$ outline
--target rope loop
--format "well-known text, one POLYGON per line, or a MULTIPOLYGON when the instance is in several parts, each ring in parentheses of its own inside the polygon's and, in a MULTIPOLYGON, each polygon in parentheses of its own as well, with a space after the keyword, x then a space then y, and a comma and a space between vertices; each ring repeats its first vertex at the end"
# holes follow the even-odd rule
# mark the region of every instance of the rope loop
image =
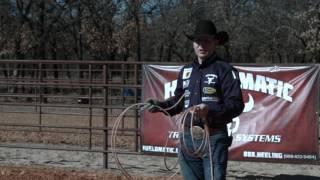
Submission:
MULTIPOLYGON (((183 135, 182 136, 180 143, 182 148, 190 155, 196 157, 201 157, 205 154, 207 146, 209 147, 210 159, 212 163, 211 150, 209 143, 209 128, 206 122, 204 125, 204 129, 202 135, 202 140, 200 145, 197 149, 193 139, 199 139, 199 135, 194 136, 195 131, 199 131, 198 127, 192 126, 195 117, 194 112, 194 107, 190 107, 181 113, 181 115, 177 122, 181 125, 178 128, 179 135, 183 135), (192 138, 192 145, 193 147, 190 151, 185 142, 185 132, 187 132, 186 125, 186 121, 188 116, 190 116, 190 126, 189 130, 192 138)), ((112 129, 111 138, 111 148, 112 154, 115 160, 115 162, 121 172, 127 180, 133 180, 133 177, 129 173, 123 166, 120 161, 118 156, 119 152, 116 146, 116 142, 118 133, 118 129, 121 122, 124 118, 126 113, 132 108, 137 107, 142 111, 146 110, 152 104, 146 103, 137 103, 129 106, 123 111, 120 114, 116 119, 112 129)), ((159 106, 154 106, 166 115, 169 116, 171 115, 167 112, 177 106, 182 100, 184 96, 181 96, 179 100, 172 106, 168 108, 163 108, 159 106)), ((167 163, 167 156, 165 151, 164 154, 164 163, 167 170, 172 170, 177 167, 178 162, 178 158, 174 166, 170 168, 167 163)), ((178 172, 176 172, 168 178, 168 180, 173 178, 178 172)), ((169 137, 167 137, 165 146, 166 148, 169 140, 169 137)))

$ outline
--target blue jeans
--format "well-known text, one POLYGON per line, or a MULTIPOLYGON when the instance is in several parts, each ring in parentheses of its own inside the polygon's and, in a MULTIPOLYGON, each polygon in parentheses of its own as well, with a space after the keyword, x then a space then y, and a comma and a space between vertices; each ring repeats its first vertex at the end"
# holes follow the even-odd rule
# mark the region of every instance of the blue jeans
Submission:
MULTIPOLYGON (((209 152, 209 148, 206 146, 204 154, 202 157, 195 157, 186 152, 184 147, 179 147, 179 162, 182 174, 185 180, 225 180, 226 178, 227 163, 228 157, 228 135, 222 132, 217 134, 210 136, 210 140, 211 154, 209 152), (214 178, 212 178, 212 173, 213 175, 214 178), (212 158, 209 157, 210 154, 212 158)), ((185 132, 185 143, 189 150, 189 152, 193 150, 192 140, 189 132, 185 132)), ((196 144, 196 148, 200 146, 202 139, 194 139, 194 143, 196 144)), ((182 142, 182 139, 179 140, 182 142)))

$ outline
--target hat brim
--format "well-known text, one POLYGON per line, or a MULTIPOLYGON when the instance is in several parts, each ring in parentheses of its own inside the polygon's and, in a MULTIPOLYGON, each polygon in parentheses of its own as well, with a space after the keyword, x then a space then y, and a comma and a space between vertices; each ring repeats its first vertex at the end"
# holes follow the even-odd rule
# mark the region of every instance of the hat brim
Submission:
POLYGON ((189 35, 185 33, 184 34, 189 40, 193 41, 197 39, 208 39, 213 38, 218 40, 218 44, 221 45, 223 45, 229 41, 229 37, 228 33, 224 31, 221 31, 216 34, 216 35, 200 34, 189 35))
POLYGON ((189 40, 193 41, 197 39, 208 39, 215 38, 215 35, 201 34, 195 34, 191 35, 185 34, 185 35, 189 40))

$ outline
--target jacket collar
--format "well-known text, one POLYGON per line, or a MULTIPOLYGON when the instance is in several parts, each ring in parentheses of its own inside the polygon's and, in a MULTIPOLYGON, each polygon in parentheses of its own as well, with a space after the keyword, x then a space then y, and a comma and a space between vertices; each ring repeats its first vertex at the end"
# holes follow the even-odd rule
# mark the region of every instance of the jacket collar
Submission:
POLYGON ((198 60, 196 57, 193 61, 193 66, 195 66, 197 68, 204 68, 212 64, 219 59, 217 55, 215 54, 212 55, 202 62, 202 64, 199 64, 198 60))

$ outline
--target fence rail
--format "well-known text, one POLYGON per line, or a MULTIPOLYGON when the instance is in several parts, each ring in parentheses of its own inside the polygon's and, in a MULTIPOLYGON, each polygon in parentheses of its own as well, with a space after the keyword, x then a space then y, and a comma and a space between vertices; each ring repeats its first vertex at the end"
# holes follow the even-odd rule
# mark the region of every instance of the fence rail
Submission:
MULTIPOLYGON (((86 143, 80 143, 81 147, 71 148, 52 147, 52 145, 46 144, 39 146, 27 145, 22 145, 15 143, 21 141, 14 139, 3 139, 5 143, 1 143, 0 147, 74 151, 99 152, 104 154, 103 164, 105 168, 108 168, 108 153, 110 153, 110 134, 115 117, 130 104, 136 103, 141 101, 141 69, 144 62, 88 61, 36 60, 0 60, 0 128, 2 132, 13 133, 54 133, 47 136, 72 134, 77 135, 86 139, 86 143), (94 144, 96 140, 98 143, 94 144)), ((123 122, 119 130, 121 135, 131 138, 133 149, 124 153, 133 154, 140 154, 139 150, 140 144, 140 116, 137 110, 132 110, 127 117, 131 119, 131 123, 123 122)), ((70 144, 77 144, 71 140, 70 144)), ((26 136, 24 140, 29 141, 26 136)))
MULTIPOLYGON (((108 155, 110 152, 110 143, 109 141, 113 124, 116 117, 130 104, 141 102, 142 80, 142 65, 148 63, 142 62, 96 61, 28 60, 0 60, 0 147, 74 151, 79 151, 103 153, 103 166, 108 169, 108 155), (36 143, 29 143, 34 135, 33 133, 37 133, 40 137, 36 142, 40 142, 41 146, 36 145, 36 143), (62 146, 52 146, 52 143, 77 145, 66 148, 62 146), (70 134, 76 138, 69 138, 70 134), (18 138, 11 138, 11 135, 18 138)), ((141 154, 140 149, 140 117, 138 109, 133 109, 125 116, 131 121, 127 122, 122 121, 118 134, 130 143, 128 147, 124 146, 126 154, 141 154)), ((169 63, 156 63, 154 64, 177 65, 177 63, 169 63)))

